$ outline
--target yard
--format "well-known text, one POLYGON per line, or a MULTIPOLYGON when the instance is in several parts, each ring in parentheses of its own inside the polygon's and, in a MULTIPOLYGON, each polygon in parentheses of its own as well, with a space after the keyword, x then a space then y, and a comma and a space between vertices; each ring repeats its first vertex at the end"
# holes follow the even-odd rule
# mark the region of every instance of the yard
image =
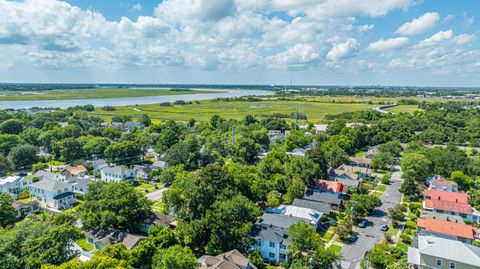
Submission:
POLYGON ((337 254, 339 254, 342 249, 342 246, 334 244, 331 244, 329 248, 328 249, 337 254))
POLYGON ((87 242, 85 237, 77 240, 76 239, 76 243, 85 251, 91 252, 94 248, 91 244, 87 243, 87 242))

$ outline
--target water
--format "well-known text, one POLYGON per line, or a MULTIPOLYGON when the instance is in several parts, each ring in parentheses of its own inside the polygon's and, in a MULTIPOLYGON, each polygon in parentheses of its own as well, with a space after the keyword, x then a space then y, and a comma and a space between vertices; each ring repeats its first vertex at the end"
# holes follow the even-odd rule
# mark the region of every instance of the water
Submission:
POLYGON ((167 102, 172 102, 180 100, 186 101, 209 100, 218 98, 237 97, 253 95, 258 96, 263 96, 271 94, 273 92, 262 90, 243 90, 221 89, 223 90, 215 89, 196 89, 201 90, 216 91, 219 93, 195 94, 181 94, 179 91, 179 95, 157 96, 136 97, 130 98, 114 98, 92 99, 57 100, 41 100, 19 101, 0 101, 0 109, 26 109, 34 107, 58 107, 63 109, 80 105, 93 105, 97 107, 110 106, 123 106, 141 104, 153 104, 167 102))

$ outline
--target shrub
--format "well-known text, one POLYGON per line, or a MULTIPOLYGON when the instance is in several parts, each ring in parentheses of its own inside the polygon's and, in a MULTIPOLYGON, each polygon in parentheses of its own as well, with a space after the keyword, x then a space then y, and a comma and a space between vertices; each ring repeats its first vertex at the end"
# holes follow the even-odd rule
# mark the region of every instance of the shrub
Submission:
POLYGON ((409 213, 408 216, 409 219, 413 221, 416 221, 417 217, 417 215, 413 213, 409 213))
POLYGON ((159 104, 161 105, 159 106, 171 106, 173 105, 169 102, 164 102, 159 104))
POLYGON ((411 240, 410 236, 409 236, 405 234, 401 234, 400 237, 403 241, 404 242, 408 244, 412 243, 411 242, 411 240))
POLYGON ((412 229, 415 229, 416 227, 416 222, 409 220, 408 219, 405 223, 405 227, 412 229))
POLYGON ((387 185, 390 183, 390 177, 386 175, 385 176, 381 178, 381 183, 387 185))

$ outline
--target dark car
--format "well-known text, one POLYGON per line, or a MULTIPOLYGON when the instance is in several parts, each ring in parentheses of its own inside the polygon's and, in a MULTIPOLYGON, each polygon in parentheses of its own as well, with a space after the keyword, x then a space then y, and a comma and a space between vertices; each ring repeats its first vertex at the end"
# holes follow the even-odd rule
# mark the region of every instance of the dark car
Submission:
POLYGON ((358 227, 361 228, 365 228, 367 225, 367 220, 362 220, 358 223, 358 227))
POLYGON ((351 234, 348 240, 350 242, 354 242, 358 240, 358 236, 354 233, 352 234, 351 234))
POLYGON ((381 231, 387 231, 389 228, 387 224, 383 224, 381 227, 381 231))

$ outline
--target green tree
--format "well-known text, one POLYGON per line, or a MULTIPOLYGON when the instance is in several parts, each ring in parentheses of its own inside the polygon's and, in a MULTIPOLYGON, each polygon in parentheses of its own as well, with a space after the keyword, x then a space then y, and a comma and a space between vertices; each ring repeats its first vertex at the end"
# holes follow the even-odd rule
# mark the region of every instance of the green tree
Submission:
POLYGON ((80 206, 80 214, 83 224, 86 229, 97 228, 104 228, 108 227, 122 229, 128 229, 132 231, 139 229, 137 225, 150 217, 152 213, 151 208, 151 203, 140 193, 136 191, 130 183, 126 182, 119 183, 98 181, 90 184, 84 197, 85 203, 80 206))
POLYGON ((460 190, 465 191, 469 190, 471 186, 475 185, 474 184, 474 180, 470 177, 466 175, 461 171, 453 171, 450 176, 450 179, 458 184, 460 190))
POLYGON ((305 157, 308 159, 312 160, 312 161, 319 166, 318 178, 327 178, 328 164, 327 160, 326 159, 324 151, 320 148, 313 148, 308 150, 307 149, 305 157))
POLYGON ((0 124, 0 133, 7 134, 13 134, 17 135, 21 133, 23 130, 23 128, 24 126, 22 121, 18 119, 9 119, 1 123, 0 124))
POLYGON ((146 127, 149 127, 152 123, 152 122, 148 114, 143 114, 141 119, 141 123, 146 127))
POLYGON ((113 140, 118 140, 121 136, 122 133, 121 130, 115 127, 110 126, 105 128, 104 128, 103 132, 103 136, 107 137, 113 140))
POLYGON ((36 163, 38 159, 37 154, 38 150, 39 149, 34 146, 28 144, 24 144, 16 147, 12 149, 8 155, 8 158, 13 166, 18 169, 18 168, 29 167, 33 164, 36 163))
POLYGON ((402 151, 401 143, 397 140, 393 141, 390 141, 386 143, 379 146, 380 153, 381 152, 389 153, 391 156, 398 157, 399 157, 402 151))
POLYGON ((341 240, 344 241, 348 240, 353 231, 353 226, 354 224, 351 218, 347 217, 346 219, 338 223, 337 228, 336 226, 335 231, 341 240))
POLYGON ((107 160, 111 162, 124 163, 131 163, 135 161, 140 159, 143 155, 144 151, 137 143, 130 141, 125 141, 123 142, 114 143, 108 146, 105 150, 104 155, 107 160))
POLYGON ((333 167, 337 167, 347 162, 348 162, 349 158, 348 154, 341 148, 339 146, 335 145, 327 150, 325 150, 325 157, 329 165, 333 167))
POLYGON ((0 134, 0 152, 4 154, 6 157, 11 150, 11 149, 24 143, 23 139, 21 139, 21 137, 17 135, 7 134, 0 134))
POLYGON ((391 165, 392 165, 393 161, 393 156, 388 152, 380 152, 372 159, 371 167, 375 170, 388 170, 391 165))
POLYGON ((424 180, 431 172, 431 168, 430 170, 431 162, 423 154, 415 153, 405 153, 402 158, 400 165, 403 171, 402 177, 405 179, 424 180))
POLYGON ((302 198, 304 195, 306 186, 303 180, 299 178, 294 178, 291 183, 287 190, 287 192, 285 196, 285 202, 289 204, 292 203, 295 198, 302 198))
POLYGON ((194 269, 197 267, 198 263, 196 258, 192 251, 186 247, 182 247, 178 244, 167 249, 161 249, 157 252, 153 258, 152 269, 194 269))
POLYGON ((0 175, 4 175, 5 174, 11 170, 12 166, 8 158, 6 157, 1 153, 0 154, 0 175))
POLYGON ((73 138, 67 138, 57 143, 53 144, 52 148, 57 158, 59 158, 64 161, 68 163, 70 163, 80 159, 84 157, 85 155, 82 146, 83 146, 77 139, 73 138))
POLYGON ((16 219, 17 213, 16 209, 12 206, 13 200, 13 198, 8 194, 4 193, 0 193, 0 225, 4 228, 15 223, 16 219))

